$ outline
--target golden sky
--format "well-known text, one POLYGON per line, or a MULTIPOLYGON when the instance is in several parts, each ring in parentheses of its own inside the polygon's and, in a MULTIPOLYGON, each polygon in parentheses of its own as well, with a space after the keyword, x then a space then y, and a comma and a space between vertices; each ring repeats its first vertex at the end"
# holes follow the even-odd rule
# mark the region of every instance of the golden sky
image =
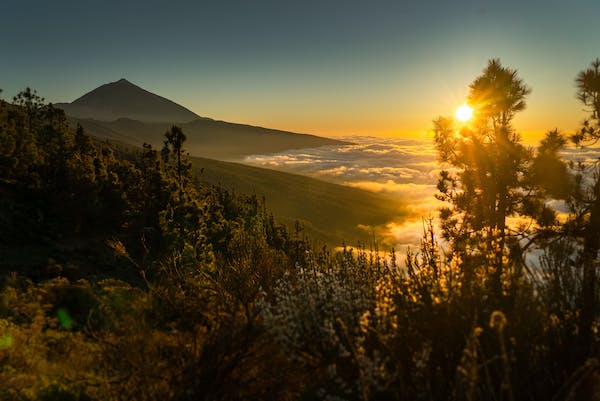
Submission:
POLYGON ((106 0, 102 2, 62 1, 61 2, 33 1, 10 1, 2 8, 0 36, 12 39, 1 44, 0 86, 6 99, 29 85, 51 102, 69 102, 103 84, 125 78, 150 91, 184 105, 201 116, 230 121, 327 136, 368 135, 427 135, 432 120, 441 115, 451 115, 462 102, 470 82, 481 72, 489 59, 500 58, 503 65, 515 69, 532 90, 527 109, 516 120, 516 127, 526 133, 556 128, 567 131, 575 129, 584 115, 575 99, 574 77, 600 54, 598 45, 600 2, 585 0, 505 0, 501 2, 474 0, 405 2, 394 0, 369 1, 345 0, 288 2, 277 0, 262 0, 255 2, 212 2, 181 0, 171 2, 106 0))

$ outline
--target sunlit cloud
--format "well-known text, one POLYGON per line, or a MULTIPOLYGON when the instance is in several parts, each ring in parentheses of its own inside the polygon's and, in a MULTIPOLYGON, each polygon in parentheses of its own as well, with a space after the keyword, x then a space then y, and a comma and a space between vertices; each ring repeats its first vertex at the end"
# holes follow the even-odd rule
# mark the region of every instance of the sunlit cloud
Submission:
POLYGON ((279 169, 285 171, 303 174, 338 183, 346 184, 350 182, 368 181, 425 182, 430 181, 430 170, 437 167, 434 145, 429 141, 395 138, 351 137, 352 145, 328 146, 311 149, 305 149, 270 155, 255 155, 249 156, 243 161, 248 164, 279 169))
MULTIPOLYGON (((453 170, 447 166, 442 167, 439 162, 433 140, 426 140, 398 138, 364 137, 348 137, 343 139, 354 144, 339 146, 329 146, 270 155, 255 155, 247 157, 245 163, 311 176, 323 180, 386 195, 397 200, 408 213, 400 219, 376 226, 364 225, 358 226, 379 241, 381 251, 392 246, 397 250, 399 255, 404 255, 408 247, 418 251, 423 234, 424 219, 433 218, 437 222, 438 210, 444 204, 435 198, 437 182, 442 168, 453 170)), ((570 146, 561 151, 561 156, 570 161, 590 166, 600 160, 600 147, 592 147, 581 149, 570 146)), ((564 201, 548 200, 548 205, 556 210, 559 221, 565 221, 569 215, 569 207, 564 201)), ((512 217, 506 222, 513 227, 521 226, 526 228, 536 223, 530 219, 512 217)), ((591 174, 584 178, 584 183, 590 184, 591 174)), ((435 229, 440 239, 439 228, 435 229)))
POLYGON ((437 214, 441 202, 434 198, 440 169, 433 141, 401 138, 349 137, 345 139, 353 145, 329 146, 312 149, 305 149, 270 155, 254 155, 246 158, 244 163, 312 176, 319 179, 390 196, 402 204, 410 214, 401 221, 390 221, 379 226, 362 225, 360 228, 379 239, 387 246, 394 247, 399 250, 404 250, 408 247, 418 247, 423 232, 423 219, 437 214))
POLYGON ((392 222, 387 225, 388 232, 393 238, 399 251, 403 253, 408 249, 415 250, 419 248, 423 235, 425 224, 423 219, 411 219, 403 222, 392 222))
POLYGON ((419 204, 412 207, 418 210, 429 210, 429 205, 437 204, 437 200, 434 196, 437 188, 433 184, 405 183, 401 183, 389 180, 385 182, 366 181, 348 182, 345 185, 374 192, 383 192, 396 194, 401 199, 406 202, 419 202, 419 204), (428 207, 423 207, 425 202, 428 207))
MULTIPOLYGON (((253 155, 246 158, 245 163, 314 177, 323 180, 390 196, 398 201, 409 214, 400 220, 388 222, 379 226, 361 226, 360 228, 380 239, 387 246, 392 246, 399 250, 418 247, 423 233, 423 219, 437 216, 442 203, 434 197, 437 191, 436 186, 442 167, 439 163, 433 140, 398 138, 363 137, 342 138, 353 144, 320 147, 312 149, 293 150, 283 153, 268 155, 253 155)), ((597 161, 600 156, 600 148, 579 149, 572 147, 568 147, 560 153, 568 160, 590 164, 597 161)), ((565 220, 569 212, 568 207, 564 202, 549 200, 549 205, 557 211, 559 219, 565 220)), ((532 221, 511 219, 510 224, 528 226, 532 221)))

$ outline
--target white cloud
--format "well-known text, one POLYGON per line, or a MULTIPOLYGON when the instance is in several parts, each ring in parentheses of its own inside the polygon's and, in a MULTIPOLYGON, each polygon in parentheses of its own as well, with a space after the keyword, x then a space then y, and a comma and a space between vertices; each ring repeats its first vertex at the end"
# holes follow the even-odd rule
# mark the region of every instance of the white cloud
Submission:
POLYGON ((255 155, 249 156, 243 161, 248 164, 267 167, 316 177, 325 180, 345 184, 366 181, 380 182, 385 183, 390 180, 400 183, 414 182, 419 183, 432 183, 431 170, 438 168, 433 143, 428 141, 393 138, 352 137, 347 139, 353 142, 353 145, 335 146, 328 146, 311 149, 293 150, 283 153, 268 155, 255 155))
POLYGON ((305 149, 270 155, 255 155, 247 157, 244 163, 272 168, 315 177, 323 180, 379 193, 385 193, 393 196, 407 208, 411 217, 402 221, 389 223, 377 227, 360 226, 365 230, 373 233, 387 245, 403 251, 409 246, 413 248, 418 247, 422 234, 424 217, 436 216, 441 202, 435 199, 436 185, 440 169, 433 141, 429 141, 398 138, 350 137, 345 139, 355 144, 342 146, 329 146, 312 149, 305 149))

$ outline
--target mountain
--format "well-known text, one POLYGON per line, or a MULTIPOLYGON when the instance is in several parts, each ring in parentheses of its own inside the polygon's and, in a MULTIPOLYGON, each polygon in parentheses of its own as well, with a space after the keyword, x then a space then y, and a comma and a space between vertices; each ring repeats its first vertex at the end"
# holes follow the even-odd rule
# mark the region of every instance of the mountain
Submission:
POLYGON ((63 109, 70 118, 72 125, 81 124, 88 133, 99 138, 119 141, 138 146, 145 142, 161 148, 165 133, 174 124, 181 126, 187 137, 186 146, 191 155, 226 160, 241 160, 245 155, 280 152, 284 150, 347 144, 346 142, 311 135, 214 120, 199 116, 184 107, 141 88, 124 79, 104 85, 84 95, 71 103, 58 103, 54 105, 63 109))
POLYGON ((122 118, 126 118, 148 122, 163 122, 180 123, 192 121, 201 117, 184 107, 170 100, 145 90, 124 79, 103 85, 85 94, 71 103, 59 103, 54 106, 61 108, 69 115, 76 118, 93 119, 101 121, 110 121, 122 118))
MULTIPOLYGON (((341 141, 305 134, 298 134, 284 131, 207 119, 198 119, 188 123, 179 124, 187 137, 185 147, 192 156, 204 157, 222 160, 240 161, 245 155, 274 153, 292 149, 310 148, 331 145, 343 145, 349 143, 341 141)), ((103 138, 139 146, 145 142, 157 147, 162 147, 165 132, 170 129, 172 124, 164 122, 147 123, 126 118, 122 118, 110 122, 91 119, 84 119, 70 118, 71 126, 82 125, 88 133, 98 138, 103 138)))

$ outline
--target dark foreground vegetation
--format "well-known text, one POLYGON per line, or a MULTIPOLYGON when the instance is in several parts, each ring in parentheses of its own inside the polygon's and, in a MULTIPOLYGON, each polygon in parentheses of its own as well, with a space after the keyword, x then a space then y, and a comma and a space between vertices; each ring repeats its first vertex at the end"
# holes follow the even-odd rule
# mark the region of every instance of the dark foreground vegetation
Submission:
MULTIPOLYGON (((80 128, 70 131, 63 112, 48 105, 28 89, 9 102, 0 102, 0 242, 2 281, 0 296, 0 400, 474 400, 585 400, 600 397, 598 262, 600 243, 600 178, 596 162, 568 163, 559 154, 568 141, 555 130, 535 150, 524 148, 510 124, 515 113, 523 109, 529 90, 513 71, 493 60, 471 86, 469 101, 476 109, 476 120, 463 126, 443 117, 435 121, 436 142, 445 171, 441 172, 438 196, 448 204, 439 214, 445 245, 442 252, 431 225, 425 230, 422 247, 399 266, 392 251, 387 259, 363 250, 334 253, 311 247, 298 226, 291 230, 277 224, 259 199, 196 184, 184 152, 185 134, 175 126, 166 134, 162 151, 146 145, 140 152, 126 151, 90 138, 80 128), (549 205, 562 205, 562 215, 549 205)), ((590 118, 572 140, 585 147, 599 138, 600 61, 577 77, 579 99, 591 110, 590 118)))

